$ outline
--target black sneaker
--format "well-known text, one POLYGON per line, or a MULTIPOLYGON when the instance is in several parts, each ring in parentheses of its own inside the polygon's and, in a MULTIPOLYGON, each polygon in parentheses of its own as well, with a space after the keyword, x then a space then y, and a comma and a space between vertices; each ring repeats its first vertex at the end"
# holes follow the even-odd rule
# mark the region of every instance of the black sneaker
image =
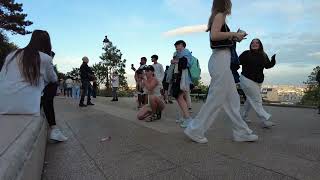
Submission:
POLYGON ((86 106, 93 106, 96 105, 90 102, 86 104, 88 105, 86 106))
POLYGON ((88 106, 82 103, 78 105, 80 106, 78 107, 86 107, 88 106))

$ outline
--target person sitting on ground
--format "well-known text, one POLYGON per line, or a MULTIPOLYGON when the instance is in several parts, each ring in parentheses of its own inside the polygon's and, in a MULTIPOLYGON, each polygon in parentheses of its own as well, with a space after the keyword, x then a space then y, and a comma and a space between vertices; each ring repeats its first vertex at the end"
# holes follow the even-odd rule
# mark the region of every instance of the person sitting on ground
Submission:
MULTIPOLYGON (((6 57, 3 68, 0 72, 0 95, 1 99, 0 104, 0 115, 21 115, 40 116, 40 107, 41 97, 45 88, 49 83, 56 84, 58 79, 53 67, 51 55, 52 49, 49 35, 46 31, 40 30, 35 30, 28 45, 24 48, 13 51, 6 57)), ((67 139, 56 126, 55 122, 50 122, 50 118, 46 112, 46 116, 51 129, 49 137, 51 139, 62 140, 62 141, 67 139)), ((43 101, 51 106, 53 110, 53 96, 50 101, 43 101)), ((55 86, 51 94, 55 95, 57 86, 55 86)), ((47 92, 45 91, 44 98, 47 92)))
POLYGON ((147 93, 148 99, 148 104, 142 107, 142 109, 138 112, 137 117, 139 120, 143 120, 147 118, 146 122, 151 122, 155 120, 161 119, 161 113, 164 109, 165 105, 161 98, 160 90, 158 84, 160 83, 155 76, 154 71, 155 71, 153 66, 148 66, 145 71, 146 71, 146 77, 147 79, 143 81, 143 84, 147 93))

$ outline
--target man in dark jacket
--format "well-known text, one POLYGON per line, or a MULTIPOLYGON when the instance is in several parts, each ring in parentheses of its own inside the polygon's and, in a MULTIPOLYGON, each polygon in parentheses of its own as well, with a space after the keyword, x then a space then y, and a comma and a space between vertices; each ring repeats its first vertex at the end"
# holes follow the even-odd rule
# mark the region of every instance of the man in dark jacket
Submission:
MULTIPOLYGON (((319 90, 320 92, 320 70, 319 70, 316 77, 316 81, 318 82, 319 90)), ((318 114, 320 114, 320 98, 318 98, 318 114)), ((319 95, 320 97, 320 94, 319 95)))
POLYGON ((95 104, 91 103, 91 96, 90 98, 92 91, 92 87, 90 83, 91 80, 92 82, 94 78, 94 74, 91 69, 88 65, 89 60, 88 57, 83 57, 82 59, 83 63, 80 68, 80 74, 82 85, 82 92, 80 101, 79 106, 81 107, 85 107, 88 105, 93 105, 95 104), (87 94, 87 105, 84 104, 84 99, 87 94))

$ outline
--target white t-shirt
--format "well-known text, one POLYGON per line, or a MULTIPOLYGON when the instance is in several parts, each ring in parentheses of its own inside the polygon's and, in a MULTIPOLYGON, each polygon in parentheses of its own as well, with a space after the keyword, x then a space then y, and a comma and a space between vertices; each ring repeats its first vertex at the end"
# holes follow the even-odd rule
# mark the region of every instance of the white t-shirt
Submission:
POLYGON ((153 66, 155 70, 154 73, 159 83, 157 89, 163 89, 162 82, 164 78, 164 74, 165 76, 163 66, 159 63, 151 65, 153 66))
POLYGON ((155 71, 154 73, 157 79, 160 83, 162 83, 165 73, 164 75, 164 70, 163 66, 159 63, 151 65, 154 67, 155 71))
POLYGON ((8 65, 8 61, 11 60, 16 51, 14 51, 8 55, 6 59, 2 69, 0 72, 0 114, 18 114, 33 115, 40 116, 40 103, 42 92, 45 86, 46 85, 51 82, 58 82, 57 76, 54 70, 51 57, 44 53, 40 52, 40 77, 38 86, 31 86, 29 83, 25 82, 23 77, 20 72, 19 66, 19 62, 22 57, 23 53, 18 54, 8 65))
POLYGON ((112 87, 119 87, 119 76, 114 76, 112 79, 112 87))
POLYGON ((65 83, 66 83, 67 88, 72 88, 73 86, 73 80, 69 78, 68 78, 65 83))

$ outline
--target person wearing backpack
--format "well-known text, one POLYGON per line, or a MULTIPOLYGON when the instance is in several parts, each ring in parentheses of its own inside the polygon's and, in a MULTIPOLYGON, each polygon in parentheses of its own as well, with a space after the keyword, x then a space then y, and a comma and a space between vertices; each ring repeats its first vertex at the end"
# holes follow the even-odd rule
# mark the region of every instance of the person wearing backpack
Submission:
POLYGON ((190 67, 188 69, 190 76, 192 82, 190 86, 190 92, 189 90, 186 94, 186 97, 188 105, 189 112, 192 113, 192 105, 191 94, 190 96, 191 91, 194 87, 194 83, 200 80, 201 73, 201 69, 200 67, 199 60, 195 57, 193 55, 190 63, 190 67))
POLYGON ((189 66, 190 68, 190 64, 192 57, 192 56, 191 52, 187 49, 186 50, 186 45, 185 41, 181 40, 178 40, 174 45, 176 49, 173 60, 170 62, 175 65, 173 78, 172 85, 172 96, 177 99, 178 105, 183 115, 181 125, 182 128, 188 127, 187 126, 192 119, 191 118, 186 97, 186 92, 190 91, 190 84, 192 83, 188 69, 189 66))

